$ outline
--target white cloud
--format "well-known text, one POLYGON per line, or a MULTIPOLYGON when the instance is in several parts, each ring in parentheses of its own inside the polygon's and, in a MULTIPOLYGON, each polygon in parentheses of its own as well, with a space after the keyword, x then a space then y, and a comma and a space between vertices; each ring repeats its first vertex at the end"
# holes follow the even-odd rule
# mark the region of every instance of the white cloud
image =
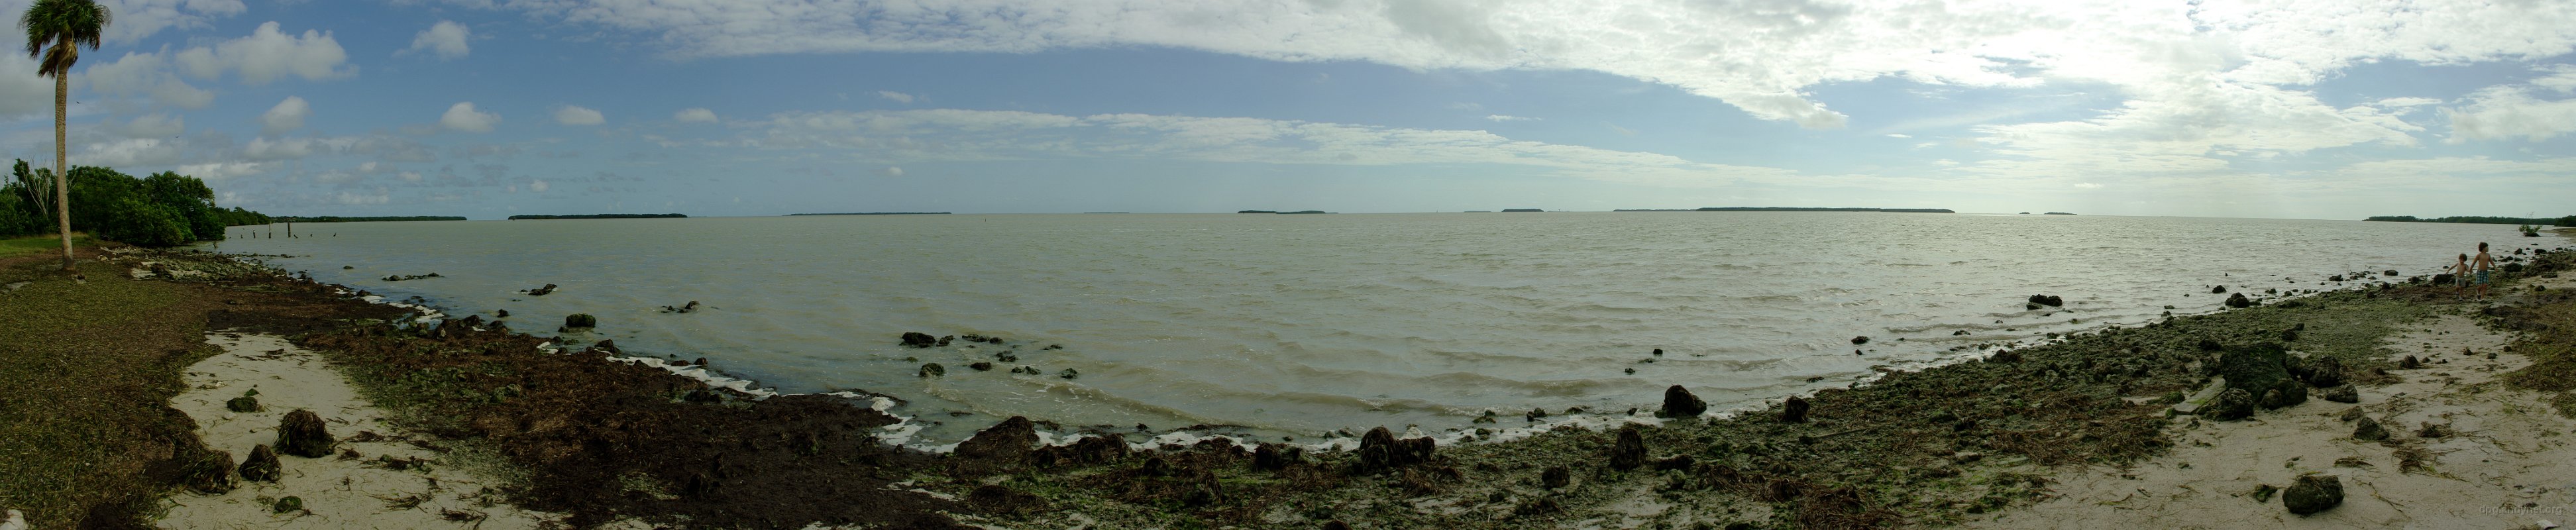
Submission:
POLYGON ((174 116, 158 113, 137 116, 118 131, 129 138, 168 138, 178 136, 185 131, 184 117, 174 116))
POLYGON ((289 96, 262 114, 259 119, 262 125, 261 134, 271 136, 277 135, 303 127, 306 119, 311 115, 311 109, 307 101, 297 96, 289 96))
POLYGON ((901 92, 887 91, 879 91, 878 94, 881 98, 902 103, 909 104, 915 102, 915 96, 901 92))
POLYGON ((333 79, 352 75, 355 70, 345 68, 346 52, 329 33, 308 30, 299 36, 283 33, 277 21, 261 24, 250 36, 221 42, 210 47, 195 47, 177 53, 175 60, 182 70, 199 79, 215 79, 227 72, 234 72, 242 82, 253 85, 264 85, 282 77, 294 76, 309 80, 333 79))
POLYGON ((478 111, 472 102, 461 102, 453 105, 442 114, 439 123, 447 129, 466 132, 482 133, 491 132, 502 119, 497 113, 478 111))
POLYGON ((1898 133, 1891 133, 1889 134, 1883 135, 1890 138, 1897 138, 1901 139, 1908 138, 1912 138, 1912 136, 1910 135, 1898 133))
MULTIPOLYGON (((189 85, 172 72, 171 64, 162 53, 137 53, 129 52, 114 61, 95 64, 86 68, 76 78, 76 83, 87 84, 89 89, 105 94, 123 97, 141 96, 155 106, 194 110, 208 107, 215 97, 212 92, 189 85)), ((25 82, 42 85, 43 98, 34 100, 24 100, 31 104, 41 104, 44 110, 50 112, 51 81, 28 74, 25 82)), ((13 95, 22 89, 16 82, 19 76, 0 76, 0 95, 13 95)), ((33 61, 18 58, 6 61, 12 63, 23 61, 27 63, 26 71, 34 71, 33 61)), ((0 113, 15 109, 6 103, 0 103, 0 113)))
POLYGON ((674 114, 674 119, 683 123, 714 123, 718 121, 717 115, 709 109, 703 108, 690 108, 679 111, 674 114))
POLYGON ((455 22, 442 20, 417 34, 407 49, 397 52, 397 55, 427 51, 434 54, 443 60, 450 60, 466 57, 470 52, 469 41, 471 37, 471 30, 463 25, 455 22))
POLYGON ((2087 182, 2073 184, 2073 187, 2080 189, 2085 189, 2089 190, 2094 189, 2100 189, 2104 187, 2103 185, 2097 183, 2087 182))
POLYGON ((887 166, 883 171, 886 175, 898 177, 905 175, 905 171, 900 167, 896 166, 887 166))
MULTIPOLYGON (((792 112, 773 115, 741 139, 696 145, 838 152, 857 160, 897 162, 1118 158, 1246 163, 1377 166, 1413 164, 1492 164, 1537 167, 1559 176, 1673 186, 1721 186, 1754 181, 1776 183, 1811 180, 1784 169, 1701 163, 1666 155, 1514 140, 1483 131, 1415 129, 1288 120, 1131 114, 1072 116, 1014 111, 931 109, 927 110, 855 112, 792 112)), ((887 174, 898 175, 899 166, 889 166, 887 174)))
POLYGON ((2496 140, 2518 138, 2536 142, 2576 131, 2576 98, 2544 99, 2552 93, 2562 96, 2576 90, 2576 65, 2549 65, 2536 69, 2542 75, 2524 84, 2491 86, 2473 92, 2466 97, 2467 106, 2441 108, 2439 113, 2451 123, 2452 134, 2445 142, 2456 144, 2472 140, 2496 140))
POLYGON ((423 176, 419 173, 415 171, 403 171, 398 173, 398 177, 405 182, 419 182, 423 180, 423 176))
POLYGON ((559 124, 566 125, 582 126, 599 125, 604 123, 604 115, 599 111, 583 107, 567 105, 557 109, 554 114, 554 118, 559 124))
POLYGON ((528 188, 533 192, 542 193, 548 191, 550 187, 549 183, 540 179, 532 180, 528 188))
POLYGON ((175 170, 179 174, 192 176, 211 181, 261 174, 270 170, 275 162, 230 161, 179 165, 175 170))
POLYGON ((1495 114, 1485 116, 1486 120, 1497 122, 1524 121, 1539 120, 1539 118, 1495 114))

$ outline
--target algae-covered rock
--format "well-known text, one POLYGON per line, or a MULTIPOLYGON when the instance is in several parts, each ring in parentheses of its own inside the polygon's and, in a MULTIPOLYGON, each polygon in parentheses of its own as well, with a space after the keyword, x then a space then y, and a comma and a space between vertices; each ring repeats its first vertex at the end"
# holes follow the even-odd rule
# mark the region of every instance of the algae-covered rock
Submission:
POLYGON ((1705 412, 1707 408, 1705 401, 1697 397, 1681 385, 1673 385, 1666 390, 1662 408, 1657 412, 1657 417, 1674 418, 1683 418, 1699 416, 1705 412))
POLYGON ((597 325, 597 319, 591 315, 578 313, 567 315, 563 327, 573 329, 595 328, 597 325))
POLYGON ((2254 396, 2242 389, 2230 388, 2221 392, 2206 405, 2200 409, 2200 415, 2220 420, 2232 420, 2243 419, 2251 415, 2255 408, 2254 396))
POLYGON ((1543 470, 1541 477, 1542 486, 1548 489, 1558 489, 1563 488, 1570 484, 1570 470, 1564 466, 1552 466, 1543 470))
POLYGON ((1378 473, 1409 465, 1428 461, 1432 458, 1435 447, 1434 441, 1428 437, 1405 439, 1398 439, 1384 426, 1374 428, 1363 435, 1360 446, 1357 451, 1356 471, 1363 473, 1378 473))
POLYGON ((969 364, 969 367, 978 371, 989 371, 994 367, 994 363, 990 362, 975 362, 969 364))
POLYGON ((281 467, 277 456, 270 446, 263 444, 255 447, 238 467, 237 471, 243 479, 252 481, 273 482, 278 479, 281 467))
POLYGON ((2339 358, 2328 356, 2322 356, 2310 360, 2307 364, 2305 379, 2311 386, 2322 388, 2341 386, 2345 383, 2347 376, 2346 370, 2339 358))
POLYGON ((2240 309, 2252 306, 2253 302, 2242 293, 2234 293, 2225 302, 2226 307, 2240 309))
POLYGON ((2332 475, 2308 474, 2297 478, 2293 484, 2282 493, 2283 502, 2291 513, 2301 515, 2309 515, 2330 509, 2340 504, 2344 496, 2340 479, 2332 475))
POLYGON ((2389 433, 2379 422, 2371 418, 2364 416, 2356 421, 2356 426, 2352 435, 2353 439, 2363 441, 2382 441, 2388 439, 2389 433))
POLYGON ((2291 377, 2287 367, 2290 358, 2279 344, 2263 343, 2229 348, 2220 357, 2220 375, 2224 377, 2228 388, 2244 390, 2250 398, 2264 396, 2266 391, 2277 391, 2279 396, 2257 402, 2266 409, 2278 408, 2306 402, 2308 386, 2291 377))
POLYGON ((329 456, 336 441, 328 431, 324 422, 312 410, 298 409, 289 413, 282 419, 276 444, 277 451, 284 454, 313 458, 329 456))
POLYGON ((935 377, 944 377, 945 373, 945 367, 939 363, 926 363, 918 369, 917 375, 924 378, 935 377))
POLYGON ((1792 396, 1784 403, 1783 412, 1781 416, 1782 421, 1788 423, 1802 423, 1806 421, 1811 405, 1803 398, 1792 396))
POLYGON ((1645 461, 1647 452, 1640 433, 1634 425, 1628 425, 1619 430, 1616 439, 1609 452, 1608 463, 1611 468, 1621 470, 1630 470, 1642 466, 1645 461))
POLYGON ((245 413, 255 412, 260 410, 260 405, 256 397, 245 395, 246 396, 237 397, 227 401, 227 409, 234 412, 245 413))
POLYGON ((2322 389, 2318 392, 2318 397, 2327 401, 2343 403, 2357 403, 2359 399, 2356 387, 2347 384, 2334 387, 2322 389))
POLYGON ((939 344, 941 341, 927 334, 918 332, 906 332, 901 335, 900 341, 901 345, 916 348, 927 348, 939 344))
POLYGON ((1264 442, 1255 449, 1253 456, 1253 469, 1267 471, 1284 469, 1303 462, 1303 449, 1292 445, 1264 442))
POLYGON ((996 467, 1014 465, 1024 460, 1039 441, 1032 422, 1023 416, 1013 416, 976 434, 958 445, 952 455, 973 465, 996 467))
POLYGON ((205 494, 220 494, 230 491, 234 486, 235 465, 228 452, 210 449, 198 442, 188 442, 180 448, 181 483, 194 492, 205 494))

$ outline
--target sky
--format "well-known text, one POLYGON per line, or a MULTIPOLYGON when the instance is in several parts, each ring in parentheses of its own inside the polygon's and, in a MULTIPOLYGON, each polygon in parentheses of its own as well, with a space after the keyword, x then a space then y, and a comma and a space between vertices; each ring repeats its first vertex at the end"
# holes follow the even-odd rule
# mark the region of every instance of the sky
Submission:
MULTIPOLYGON (((306 216, 676 213, 717 216, 859 211, 1094 212, 1589 210, 1747 206, 1946 208, 1967 212, 2067 211, 2087 214, 2352 219, 2373 215, 2576 215, 2576 2, 2549 0, 1848 1, 1830 0, 388 0, 103 0, 116 17, 100 50, 83 50, 71 82, 69 161, 139 175, 170 170, 207 180, 221 206, 306 216)), ((24 54, 0 58, 0 150, 41 167, 53 164, 52 84, 24 54)), ((0 9, 23 13, 27 0, 0 0, 0 9)))

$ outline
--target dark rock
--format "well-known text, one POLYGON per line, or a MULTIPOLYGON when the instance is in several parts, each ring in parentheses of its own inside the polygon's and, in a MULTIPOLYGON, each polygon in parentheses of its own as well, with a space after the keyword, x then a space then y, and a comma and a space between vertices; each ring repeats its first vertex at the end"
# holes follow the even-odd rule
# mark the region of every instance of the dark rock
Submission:
POLYGON ((506 318, 510 316, 509 311, 505 310, 495 310, 495 318, 506 318))
POLYGON ((2346 370, 2338 358, 2329 356, 2321 356, 2310 361, 2304 378, 2306 382, 2313 386, 2322 388, 2342 386, 2346 383, 2346 370))
POLYGON ((608 340, 604 339, 590 346, 591 349, 598 350, 613 355, 624 355, 624 352, 613 343, 613 340, 608 340))
POLYGON ((2392 277, 2400 275, 2395 269, 2384 270, 2384 275, 2392 277))
POLYGON ((2055 307, 2063 307, 2063 301, 2061 297, 2050 295, 2031 295, 2028 300, 2028 304, 2055 307))
POLYGON ((2356 421, 2356 426, 2352 435, 2353 439, 2363 441, 2382 441, 2388 439, 2390 434, 2379 422, 2365 415, 2356 421))
POLYGON ((1849 340, 1853 345, 1861 345, 1869 342, 1870 338, 1866 336, 1857 336, 1849 340))
POLYGON ((286 496, 277 500, 272 506, 272 512, 282 514, 292 512, 299 512, 304 510, 304 505, 300 498, 296 496, 286 496))
POLYGON ((709 365, 707 358, 703 357, 699 357, 694 360, 693 365, 703 367, 709 365))
POLYGON ((906 332, 901 335, 900 345, 917 348, 929 348, 943 341, 938 340, 927 334, 916 332, 906 332))
POLYGON ((274 482, 278 479, 281 468, 277 455, 267 444, 256 445, 239 467, 237 471, 243 479, 253 481, 274 482))
POLYGON ((2200 410, 2199 415, 2220 420, 2235 420, 2250 417, 2255 408, 2255 397, 2241 388, 2228 388, 2220 393, 2200 410))
POLYGON ((2345 281, 2345 277, 2341 275, 2333 275, 2328 278, 2328 281, 2333 282, 2341 282, 2345 281))
POLYGON ((1806 400, 1792 395, 1784 404, 1781 420, 1787 423, 1802 423, 1806 421, 1811 405, 1806 400))
POLYGON ((1547 489, 1558 489, 1563 488, 1570 484, 1570 470, 1564 466, 1551 466, 1542 471, 1541 478, 1541 485, 1547 489))
POLYGON ((1995 353, 1986 359, 1986 362, 1999 363, 2017 363, 2021 361, 2022 357, 2017 351, 2011 350, 2003 350, 1995 353))
POLYGON ((971 467, 999 468, 1015 465, 1025 460, 1039 441, 1032 422, 1025 417, 1013 416, 993 426, 980 431, 956 447, 952 457, 967 461, 971 467))
POLYGON ((933 377, 944 377, 945 373, 945 367, 938 363, 928 363, 921 366, 918 371, 918 376, 926 378, 933 377))
POLYGON ((2423 364, 2421 360, 2412 355, 2408 355, 2399 361, 2398 368, 2403 369, 2417 369, 2422 368, 2423 364))
POLYGON ((2300 335, 2297 331, 2291 330, 2285 330, 2280 333, 2280 339, 2285 342, 2292 342, 2297 341, 2300 335))
POLYGON ((2276 409, 2287 405, 2286 398, 2279 389, 2268 389, 2263 391, 2263 394, 2256 399, 2257 406, 2266 409, 2276 409))
POLYGON ((1657 412, 1656 417, 1673 418, 1683 418, 1696 417, 1704 413, 1708 409, 1705 401, 1697 397, 1681 385, 1673 385, 1666 390, 1662 408, 1657 412))
POLYGON ((2279 344, 2263 343, 2230 348, 2220 355, 2219 374, 2224 377, 2229 388, 2245 390, 2248 396, 2264 396, 2264 391, 2278 391, 2278 396, 2257 402, 2267 409, 2276 408, 2303 403, 2307 398, 2307 385, 2291 377, 2287 369, 2290 358, 2279 344))
POLYGON ((1040 449, 1035 458, 1042 463, 1063 462, 1069 463, 1094 464, 1113 462, 1125 459, 1131 454, 1123 435, 1115 433, 1086 437, 1070 445, 1040 449))
POLYGON ((1640 433, 1633 424, 1620 429, 1608 455, 1608 463, 1611 468, 1619 470, 1631 470, 1643 465, 1646 458, 1646 450, 1640 433))
POLYGON ((576 329, 595 328, 597 325, 597 320, 594 316, 586 314, 577 313, 566 316, 563 328, 576 329))
POLYGON ((1397 440, 1389 430, 1382 426, 1372 429, 1362 436, 1361 444, 1357 451, 1356 471, 1366 474, 1379 473, 1410 465, 1429 461, 1433 455, 1435 443, 1429 437, 1397 440))
POLYGON ((305 409, 298 409, 285 415, 278 430, 277 449, 280 453, 311 458, 318 458, 331 455, 335 440, 317 414, 305 409))
POLYGON ((969 363, 969 367, 978 371, 988 371, 992 369, 995 363, 990 362, 982 362, 969 363))
POLYGON ((2210 293, 2213 294, 2227 294, 2227 289, 2222 285, 2213 287, 2210 293))
POLYGON ((2284 504, 2291 513, 2301 515, 2313 514, 2333 508, 2342 502, 2344 495, 2342 486, 2338 477, 2320 474, 2307 474, 2299 477, 2282 494, 2284 504))
POLYGON ((2352 385, 2348 384, 2318 390, 2318 397, 2327 401, 2342 403, 2357 403, 2359 399, 2356 388, 2352 385))
POLYGON ((1253 469, 1257 470, 1272 471, 1283 469, 1303 463, 1303 449, 1292 445, 1269 443, 1263 443, 1256 447, 1253 456, 1253 469))
POLYGON ((2422 438, 2442 438, 2448 436, 2449 432, 2442 426, 2427 422, 2422 423, 2417 435, 2422 438))
POLYGON ((2246 308, 2255 304, 2241 293, 2237 293, 2232 295, 2225 301, 2225 305, 2230 308, 2246 308))
POLYGON ((544 296, 556 290, 558 286, 554 284, 546 284, 539 288, 523 291, 530 296, 544 296))
POLYGON ((2431 280, 2434 285, 2446 285, 2454 283, 2456 279, 2453 274, 2435 274, 2431 280))
POLYGON ((2196 344, 2197 348, 2203 351, 2216 351, 2224 349, 2223 344, 2213 339, 2202 339, 2196 344))
POLYGON ((1069 380, 1078 378, 1080 374, 1076 369, 1068 368, 1060 371, 1057 375, 1058 377, 1069 380))
POLYGON ((234 412, 246 413, 255 412, 261 408, 257 398, 246 395, 245 396, 237 397, 227 401, 227 409, 234 412))
POLYGON ((951 343, 956 337, 952 335, 950 336, 943 336, 939 337, 935 344, 937 346, 944 347, 950 345, 951 343))

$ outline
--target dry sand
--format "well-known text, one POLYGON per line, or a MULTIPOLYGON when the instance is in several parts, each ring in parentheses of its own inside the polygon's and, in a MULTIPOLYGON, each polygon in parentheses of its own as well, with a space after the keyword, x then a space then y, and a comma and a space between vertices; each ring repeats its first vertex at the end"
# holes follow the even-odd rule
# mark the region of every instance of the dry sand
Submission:
POLYGON ((172 405, 198 422, 198 435, 212 448, 230 453, 238 464, 258 444, 274 444, 282 415, 300 408, 312 410, 324 419, 333 435, 340 439, 339 449, 356 453, 316 459, 281 455, 282 477, 275 483, 244 481, 224 495, 181 494, 169 500, 175 504, 158 523, 162 528, 260 528, 476 528, 493 530, 542 527, 558 517, 518 510, 501 502, 489 481, 456 468, 446 454, 414 445, 411 438, 384 421, 384 413, 359 397, 350 385, 316 355, 273 335, 211 333, 208 340, 226 351, 190 367, 184 377, 191 388, 173 399, 172 405), (239 414, 226 409, 226 402, 256 387, 263 410, 239 414), (429 469, 395 470, 378 460, 382 457, 427 460, 429 469), (273 514, 272 501, 289 495, 301 498, 304 510, 273 514), (362 432, 374 432, 382 438, 361 442, 362 432))
MULTIPOLYGON (((2062 472, 2052 478, 2051 495, 2033 507, 2003 511, 1965 525, 1980 528, 2469 528, 2484 529, 2539 528, 2576 518, 2576 422, 2557 413, 2536 393, 2507 388, 2497 377, 2528 364, 2527 358, 2501 352, 2511 337, 2481 327, 2469 317, 2445 315, 2389 340, 2391 350, 2434 360, 2423 369, 2393 371, 2403 382, 2362 390, 2357 406, 2318 399, 2237 422, 2179 420, 2176 449, 2164 456, 2123 469, 2100 467, 2062 472), (2311 472, 2339 476, 2346 493, 2341 506, 2305 517, 2288 513, 2279 494, 2258 502, 2254 492, 2260 484, 2287 488, 2296 476, 2311 472), (2392 435, 2387 443, 2351 440, 2354 424, 2337 417, 2355 407, 2384 424, 2392 435), (2438 438, 2422 437, 2418 431, 2428 422, 2452 433, 2438 438), (2403 464, 2411 455, 2421 466, 2403 464)), ((2570 279, 2543 280, 2556 290, 2570 279)))

